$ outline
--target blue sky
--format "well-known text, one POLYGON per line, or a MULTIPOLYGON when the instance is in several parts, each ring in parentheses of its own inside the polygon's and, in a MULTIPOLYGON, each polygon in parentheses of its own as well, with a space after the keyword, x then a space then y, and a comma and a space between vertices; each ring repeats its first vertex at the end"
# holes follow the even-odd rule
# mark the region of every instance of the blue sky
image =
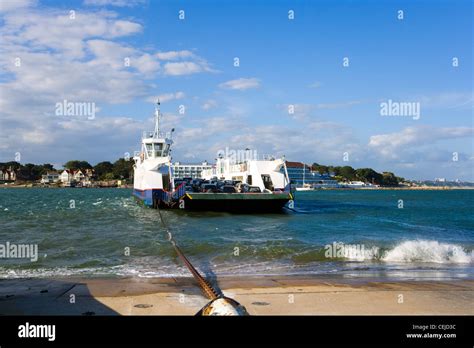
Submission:
POLYGON ((373 168, 379 171, 393 171, 398 175, 416 179, 449 178, 473 181, 472 1, 275 1, 270 7, 267 1, 173 1, 133 0, 38 1, 16 0, 0 6, 0 48, 2 72, 0 82, 0 161, 8 161, 19 151, 23 162, 51 162, 59 165, 70 159, 83 159, 92 162, 115 159, 138 148, 140 131, 151 128, 152 100, 161 95, 165 128, 177 128, 173 159, 186 162, 213 161, 218 150, 252 148, 263 154, 285 155, 290 160, 373 168), (65 99, 75 102, 93 102, 99 109, 95 119, 54 115, 54 105, 65 99), (389 117, 380 115, 380 103, 388 101, 420 103, 420 119, 404 116, 389 117), (11 64, 17 56, 23 60, 20 68, 11 64), (294 20, 288 20, 288 10, 294 10, 294 20), (185 11, 185 20, 178 19, 179 10, 185 11), (453 68, 452 57, 458 57, 459 65, 453 68), (234 57, 240 58, 240 67, 234 67, 234 57), (343 67, 343 57, 349 58, 349 66, 343 67), (185 114, 178 113, 180 104, 185 106, 185 114), (288 114, 288 106, 294 106, 295 114, 288 114), (130 66, 124 66, 123 60, 130 57, 130 66), (71 10, 75 11, 76 19, 68 18, 71 10), (399 9, 403 11, 403 20, 397 19, 399 9))

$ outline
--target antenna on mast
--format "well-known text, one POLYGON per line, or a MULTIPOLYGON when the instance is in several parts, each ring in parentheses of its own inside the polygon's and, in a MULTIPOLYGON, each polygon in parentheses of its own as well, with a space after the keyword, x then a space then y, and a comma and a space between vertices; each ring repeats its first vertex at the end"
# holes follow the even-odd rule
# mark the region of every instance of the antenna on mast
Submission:
POLYGON ((155 128, 154 133, 155 137, 159 137, 159 128, 161 115, 160 108, 160 101, 158 97, 157 102, 155 108, 155 128))

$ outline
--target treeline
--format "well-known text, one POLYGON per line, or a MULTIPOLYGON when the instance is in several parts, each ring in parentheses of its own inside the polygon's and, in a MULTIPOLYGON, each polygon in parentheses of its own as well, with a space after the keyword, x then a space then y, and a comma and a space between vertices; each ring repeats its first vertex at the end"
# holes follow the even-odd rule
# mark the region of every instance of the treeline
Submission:
POLYGON ((42 175, 55 171, 60 173, 65 169, 74 170, 82 170, 83 172, 87 169, 93 169, 98 180, 130 179, 132 177, 133 167, 133 159, 128 160, 121 158, 113 163, 107 161, 101 162, 93 166, 86 161, 74 160, 68 161, 63 165, 64 169, 59 169, 55 169, 53 165, 48 163, 46 164, 38 165, 30 163, 24 164, 15 161, 2 163, 0 161, 0 169, 4 171, 11 169, 16 172, 17 180, 33 181, 36 180, 40 180, 42 175))
POLYGON ((5 171, 11 170, 15 172, 17 180, 23 180, 27 181, 40 179, 42 175, 54 170, 53 164, 34 165, 36 164, 28 163, 23 165, 18 162, 11 161, 4 163, 0 162, 0 170, 5 171))
POLYGON ((82 169, 80 170, 93 169, 95 174, 99 180, 129 179, 132 177, 134 163, 132 159, 128 160, 121 158, 113 163, 108 161, 101 162, 92 167, 88 162, 75 160, 69 161, 65 164, 63 168, 75 170, 82 169))
POLYGON ((335 179, 339 181, 359 181, 384 186, 397 186, 401 182, 405 181, 405 179, 397 176, 391 172, 385 172, 379 173, 371 168, 363 168, 355 169, 350 166, 331 166, 321 165, 313 162, 312 169, 322 174, 329 174, 334 175, 335 179))

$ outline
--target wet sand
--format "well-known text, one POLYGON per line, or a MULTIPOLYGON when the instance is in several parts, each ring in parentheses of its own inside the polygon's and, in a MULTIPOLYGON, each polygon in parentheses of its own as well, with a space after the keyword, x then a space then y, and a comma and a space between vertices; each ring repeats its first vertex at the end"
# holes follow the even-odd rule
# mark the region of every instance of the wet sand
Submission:
MULTIPOLYGON (((474 280, 452 281, 360 281, 302 276, 282 277, 273 277, 223 278, 219 279, 219 285, 223 292, 243 304, 251 315, 474 315, 474 280)), ((16 279, 0 280, 0 315, 193 315, 208 302, 191 278, 92 278, 86 279, 67 278, 63 279, 16 279)))

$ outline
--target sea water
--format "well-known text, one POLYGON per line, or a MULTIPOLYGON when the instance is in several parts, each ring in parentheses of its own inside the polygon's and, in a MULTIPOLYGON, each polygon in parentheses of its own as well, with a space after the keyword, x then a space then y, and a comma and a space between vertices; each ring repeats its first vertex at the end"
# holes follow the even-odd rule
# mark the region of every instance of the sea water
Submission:
MULTIPOLYGON (((194 265, 205 274, 223 275, 314 275, 362 279, 376 278, 407 279, 474 279, 474 216, 473 211, 474 191, 470 190, 322 190, 296 193, 295 208, 280 214, 237 214, 172 210, 162 211, 163 217, 177 242, 194 265)), ((137 205, 129 189, 25 188, 1 188, 0 192, 0 278, 91 276, 126 276, 149 277, 190 276, 167 240, 157 211, 137 205), (37 246, 37 259, 15 257, 1 252, 6 245, 37 246)))

